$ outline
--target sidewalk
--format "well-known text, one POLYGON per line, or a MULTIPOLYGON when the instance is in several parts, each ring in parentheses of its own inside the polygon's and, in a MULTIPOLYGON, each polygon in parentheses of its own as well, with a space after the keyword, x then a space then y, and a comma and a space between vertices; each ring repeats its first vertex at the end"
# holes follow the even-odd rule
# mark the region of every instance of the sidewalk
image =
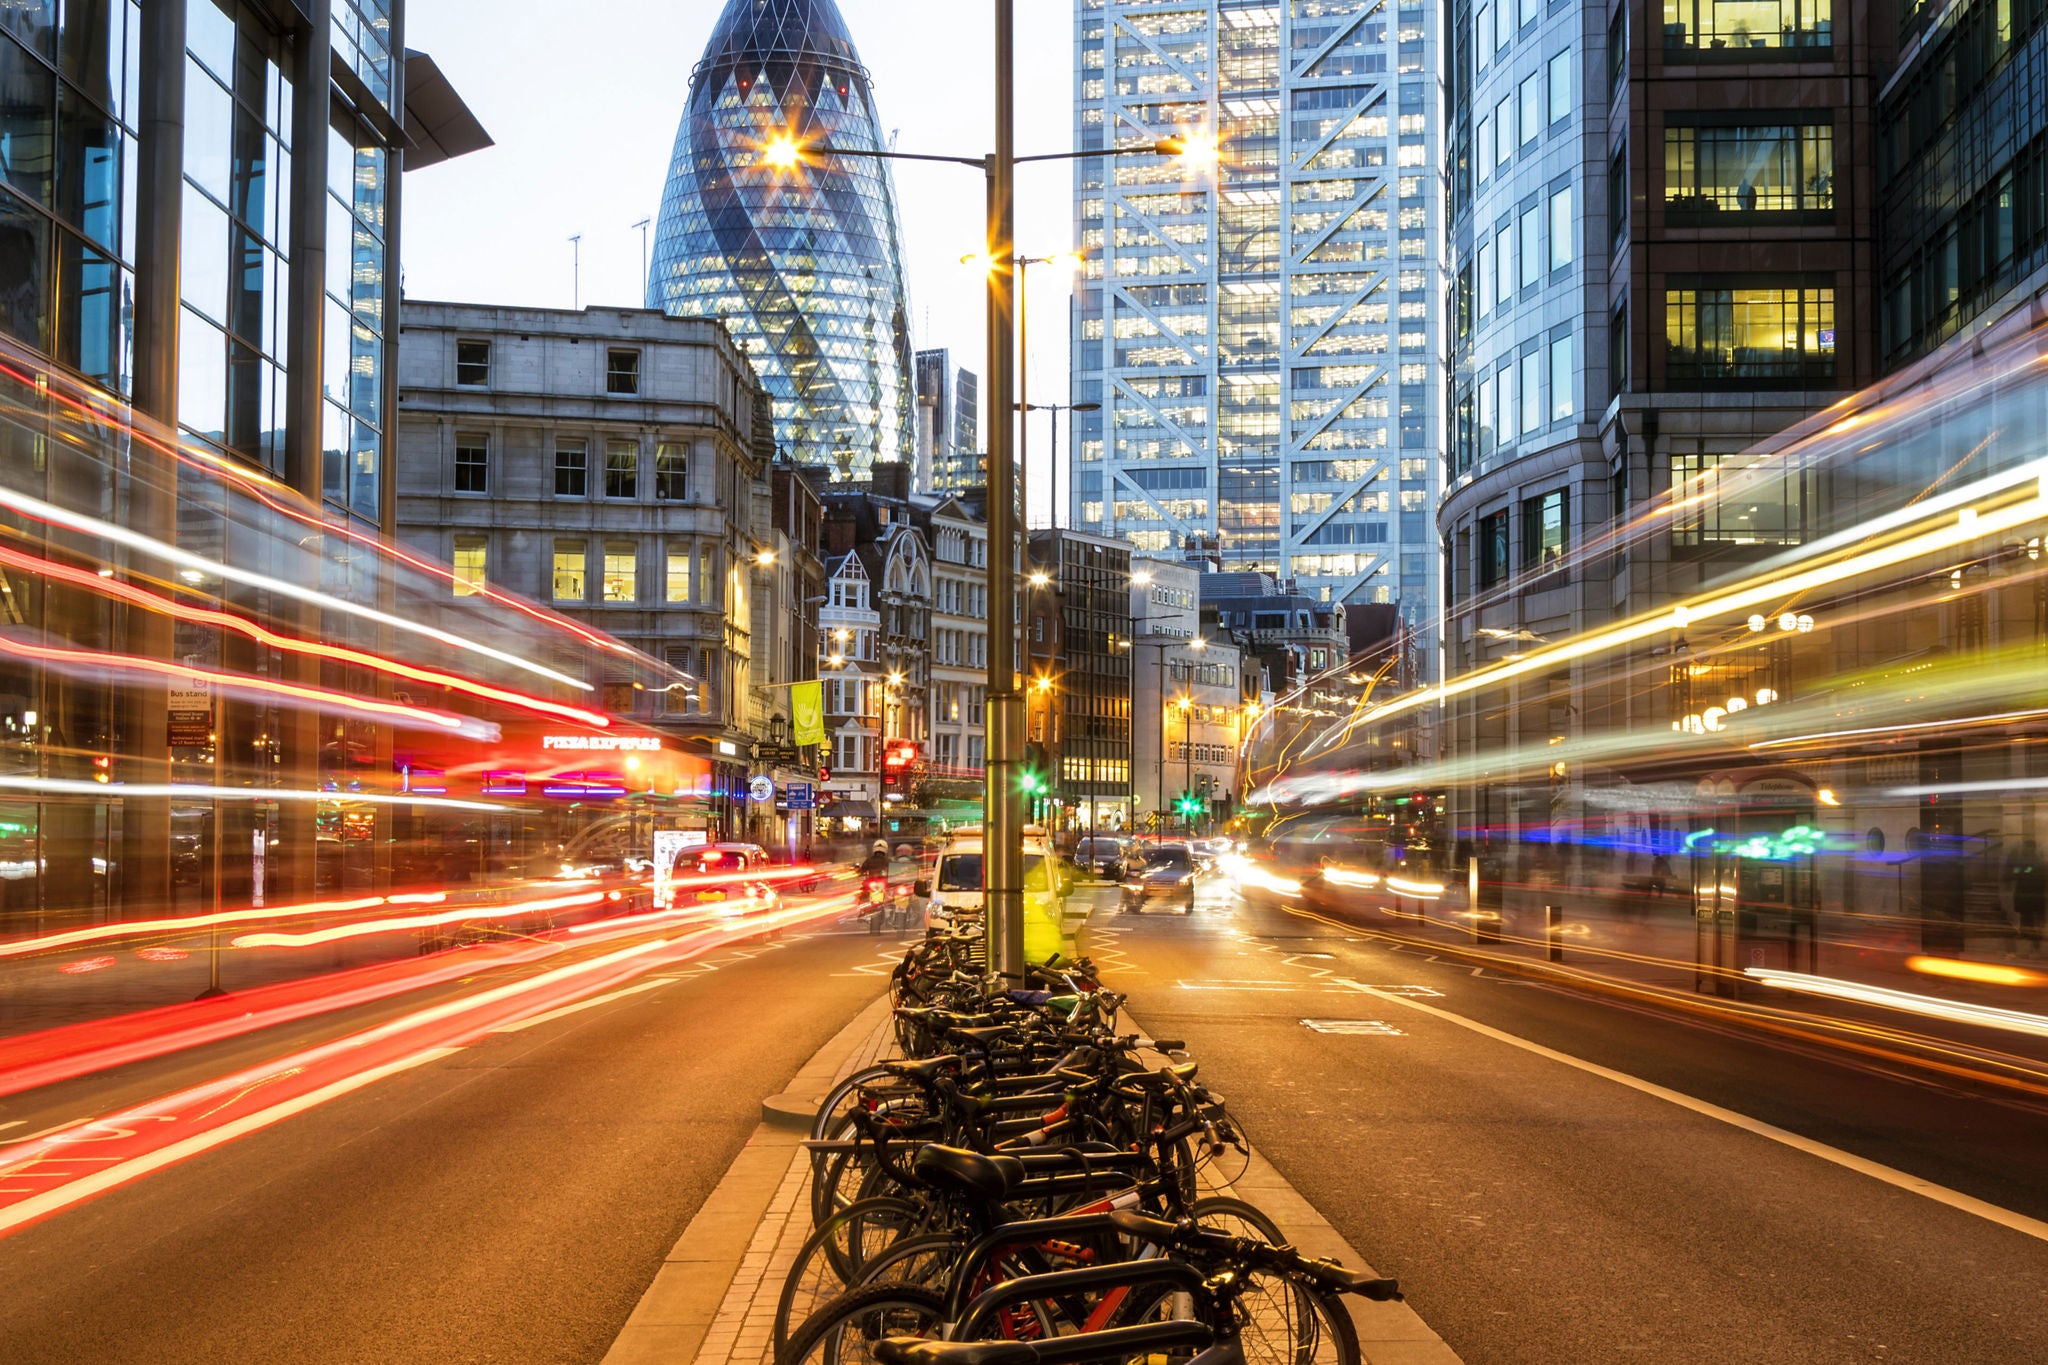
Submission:
MULTIPOLYGON (((787 1270, 810 1232, 807 1156, 799 1145, 807 1132, 764 1122, 692 1221, 605 1357, 602 1365, 768 1365, 772 1322, 787 1270)), ((1333 1257, 1352 1267, 1366 1264, 1316 1210, 1256 1153, 1234 1183, 1203 1178, 1210 1192, 1246 1199, 1271 1215, 1295 1245, 1309 1255, 1333 1257)), ((1347 1297, 1367 1365, 1458 1365, 1458 1358, 1405 1303, 1380 1304, 1347 1297)), ((816 1104, 837 1080, 893 1051, 887 997, 868 1007, 807 1064, 787 1092, 816 1104)))

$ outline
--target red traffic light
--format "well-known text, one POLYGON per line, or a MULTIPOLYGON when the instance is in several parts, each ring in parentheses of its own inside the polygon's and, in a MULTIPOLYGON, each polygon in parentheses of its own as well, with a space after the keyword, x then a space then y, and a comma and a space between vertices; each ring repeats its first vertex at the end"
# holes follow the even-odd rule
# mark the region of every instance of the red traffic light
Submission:
POLYGON ((917 759, 917 748, 913 743, 890 744, 884 758, 884 767, 898 769, 914 765, 917 759))

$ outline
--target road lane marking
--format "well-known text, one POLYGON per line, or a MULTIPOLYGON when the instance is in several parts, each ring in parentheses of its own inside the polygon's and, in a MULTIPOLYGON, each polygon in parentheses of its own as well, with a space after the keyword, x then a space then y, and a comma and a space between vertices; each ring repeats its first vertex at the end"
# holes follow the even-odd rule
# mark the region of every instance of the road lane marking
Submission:
POLYGON ((25 1120, 17 1120, 0 1123, 0 1131, 4 1131, 15 1127, 24 1126, 28 1122, 25 1120))
POLYGON ((632 986, 558 1008, 539 1015, 500 1026, 490 1031, 499 1034, 513 1033, 541 1025, 611 1002, 665 986, 675 981, 689 978, 666 977, 643 982, 632 986))
POLYGON ((1403 1031, 1379 1020, 1345 1019, 1317 1019, 1305 1018, 1300 1021, 1307 1028, 1320 1034, 1354 1036, 1406 1036, 1403 1031))
POLYGON ((437 1047, 343 1079, 258 1112, 84 1176, 56 1190, 27 1198, 0 1210, 0 1235, 155 1171, 267 1127, 389 1077, 459 1052, 459 1048, 437 1047))
POLYGON ((1434 1017, 1480 1035, 1623 1086, 1878 1181, 2047 1243, 2048 1224, 1939 1184, 1665 1087, 1545 1046, 1429 1004, 1343 978, 1333 978, 1351 989, 1434 1017))

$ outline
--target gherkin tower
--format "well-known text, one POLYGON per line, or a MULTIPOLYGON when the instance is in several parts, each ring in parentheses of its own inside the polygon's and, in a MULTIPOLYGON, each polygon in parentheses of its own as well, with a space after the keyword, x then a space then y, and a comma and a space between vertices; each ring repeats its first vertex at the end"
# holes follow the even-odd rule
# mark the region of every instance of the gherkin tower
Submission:
POLYGON ((676 315, 721 319, 745 349, 774 401, 776 441, 792 458, 860 478, 875 461, 908 458, 914 439, 914 392, 908 306, 891 176, 884 160, 852 156, 812 158, 793 172, 769 167, 761 150, 777 136, 845 150, 883 150, 869 78, 834 0, 729 0, 692 79, 669 170, 648 286, 648 305, 676 315))

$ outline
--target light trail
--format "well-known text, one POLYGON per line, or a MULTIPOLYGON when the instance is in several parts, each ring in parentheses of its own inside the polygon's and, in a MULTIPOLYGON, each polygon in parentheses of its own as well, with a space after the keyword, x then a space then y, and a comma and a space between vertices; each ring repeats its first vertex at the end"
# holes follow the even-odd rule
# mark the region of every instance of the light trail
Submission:
POLYGON ((203 680, 222 691, 256 699, 275 698, 400 724, 436 728, 477 740, 496 741, 503 733, 497 725, 452 713, 432 710, 326 689, 185 665, 176 662, 115 653, 36 646, 0 632, 0 653, 43 663, 73 676, 99 676, 111 671, 174 679, 203 680))
POLYGON ((601 729, 611 727, 611 718, 603 713, 543 699, 477 682, 451 673, 407 664, 369 653, 281 634, 233 613, 184 603, 81 568, 61 564, 0 545, 0 562, 43 577, 68 583, 104 596, 188 622, 230 630, 260 644, 293 653, 350 664, 433 686, 443 687, 497 703, 601 729))
POLYGON ((398 1018, 94 1120, 0 1149, 0 1237, 178 1163, 388 1078, 445 1056, 499 1028, 616 988, 652 971, 766 932, 842 915, 853 899, 842 895, 813 906, 781 911, 671 939, 655 939, 424 1008, 398 1018))
POLYGON ((1851 981, 1768 968, 1751 967, 1744 975, 1774 987, 1916 1014, 1932 1018, 2048 1038, 2048 1016, 1945 999, 1851 981))
POLYGON ((2048 975, 2007 965, 1958 959, 1948 959, 1914 954, 1906 959, 1905 964, 1909 969, 1927 975, 1982 984, 2022 987, 2048 985, 2048 975))
POLYGON ((28 518, 100 538, 188 570, 253 587, 426 638, 460 651, 469 651, 586 693, 596 691, 595 686, 521 657, 420 622, 341 599, 314 589, 238 568, 185 551, 110 522, 80 514, 12 489, 0 489, 0 505, 28 518))
POLYGON ((617 892, 593 891, 573 895, 502 905, 470 906, 440 913, 351 923, 299 933, 266 932, 243 935, 230 940, 231 946, 238 949, 309 947, 377 934, 409 931, 461 923, 508 919, 526 915, 601 905, 616 897, 617 892))
MULTIPOLYGON (((246 909, 185 917, 108 923, 26 938, 0 941, 0 959, 65 949, 120 938, 191 933, 240 923, 334 913, 346 913, 385 906, 444 903, 446 892, 430 892, 246 909)), ((94 785, 96 791, 111 790, 94 785)))
POLYGON ((251 787, 229 787, 192 784, 137 784, 61 779, 0 777, 0 790, 18 790, 50 795, 81 795, 103 800, 110 796, 161 797, 176 799, 272 802, 326 802, 383 805, 412 805, 487 813, 503 812, 511 808, 498 804, 454 798, 399 794, 251 787))
POLYGON ((1972 499, 1986 498, 2034 484, 2034 495, 1987 510, 1965 508, 1963 513, 1937 520, 1931 528, 1892 543, 1811 567, 1763 579, 1750 579, 1729 588, 1568 642, 1468 673, 1457 680, 1414 692, 1374 708, 1363 719, 1380 721, 1426 705, 1437 704, 1526 675, 1720 617, 1739 616, 1753 609, 2028 525, 2048 513, 2042 493, 2048 482, 2048 460, 2043 458, 1967 486, 1972 499))

